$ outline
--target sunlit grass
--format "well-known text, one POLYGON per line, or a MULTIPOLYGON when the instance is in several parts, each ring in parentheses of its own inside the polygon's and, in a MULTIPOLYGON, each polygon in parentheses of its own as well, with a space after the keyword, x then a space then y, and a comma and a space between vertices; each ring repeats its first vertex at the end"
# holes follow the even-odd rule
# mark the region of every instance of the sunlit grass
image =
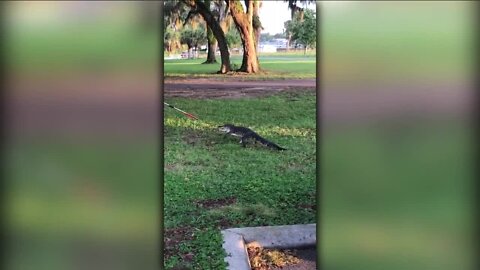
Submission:
MULTIPOLYGON (((299 54, 279 53, 275 54, 260 55, 259 60, 262 71, 262 73, 245 76, 245 78, 252 79, 276 79, 299 78, 316 78, 316 58, 314 54, 304 56, 299 54)), ((178 60, 165 60, 164 65, 164 73, 166 77, 212 77, 225 78, 227 75, 214 74, 219 70, 220 64, 202 64, 206 59, 180 59, 178 60)), ((232 56, 231 59, 232 66, 238 68, 241 64, 241 56, 232 56)), ((240 76, 234 76, 238 78, 240 76)))
MULTIPOLYGON (((212 122, 200 120, 193 121, 188 119, 178 118, 182 116, 177 115, 173 117, 166 117, 164 121, 164 127, 172 127, 191 128, 195 130, 202 131, 212 131, 214 132, 218 130, 218 126, 225 124, 227 123, 222 122, 212 122)), ((315 137, 315 130, 310 129, 306 128, 286 128, 278 126, 273 126, 271 127, 260 127, 255 130, 259 133, 266 135, 296 136, 307 137, 315 137)), ((253 128, 255 126, 250 126, 253 128)))

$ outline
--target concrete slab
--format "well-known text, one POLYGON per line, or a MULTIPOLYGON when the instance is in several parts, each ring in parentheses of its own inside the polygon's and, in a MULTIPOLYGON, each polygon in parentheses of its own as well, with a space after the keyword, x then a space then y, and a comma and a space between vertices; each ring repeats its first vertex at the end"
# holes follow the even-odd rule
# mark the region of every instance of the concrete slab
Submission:
POLYGON ((226 230, 221 232, 224 240, 223 247, 225 251, 226 249, 227 255, 225 260, 228 264, 227 269, 251 270, 251 268, 244 239, 243 239, 242 235, 237 233, 226 230))
POLYGON ((257 245, 266 248, 286 249, 291 248, 298 248, 311 247, 316 245, 316 224, 301 224, 297 225, 270 226, 256 227, 232 228, 222 231, 224 242, 223 247, 227 253, 225 260, 228 264, 227 270, 251 270, 247 252, 246 245, 257 245))

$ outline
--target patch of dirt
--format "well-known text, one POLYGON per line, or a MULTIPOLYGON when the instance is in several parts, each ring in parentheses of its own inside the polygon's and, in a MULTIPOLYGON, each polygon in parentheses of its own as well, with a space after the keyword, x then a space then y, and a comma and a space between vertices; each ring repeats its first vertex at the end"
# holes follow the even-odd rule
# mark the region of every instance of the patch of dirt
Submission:
POLYGON ((192 228, 188 227, 181 227, 177 228, 165 229, 164 234, 164 258, 167 259, 173 256, 177 255, 181 257, 183 261, 192 261, 194 255, 190 253, 182 253, 179 248, 180 243, 193 240, 195 237, 195 235, 192 228))
POLYGON ((172 269, 171 267, 171 270, 189 270, 193 269, 192 267, 181 265, 179 266, 178 264, 176 267, 175 265, 172 269))
POLYGON ((182 138, 187 144, 194 145, 202 139, 202 136, 200 134, 194 133, 186 133, 182 138))
POLYGON ((175 164, 165 164, 164 170, 165 169, 167 171, 171 171, 175 170, 176 167, 175 164))
POLYGON ((229 197, 217 199, 195 200, 194 203, 197 207, 209 209, 218 208, 220 207, 229 205, 234 204, 237 202, 237 198, 232 196, 233 197, 229 197))
POLYGON ((239 224, 239 221, 232 221, 224 217, 223 217, 216 221, 216 223, 217 227, 221 230, 234 227, 239 224))
POLYGON ((192 146, 200 145, 203 147, 210 148, 216 145, 218 141, 214 141, 216 140, 211 138, 213 137, 208 135, 211 135, 204 132, 194 131, 188 131, 183 134, 181 138, 186 143, 192 146))
MULTIPOLYGON (((252 81, 238 80, 230 78, 228 81, 205 79, 188 79, 178 80, 166 79, 164 82, 164 95, 166 98, 171 97, 206 98, 237 98, 250 97, 267 96, 277 94, 281 92, 294 93, 300 91, 308 91, 315 92, 316 87, 316 83, 315 79, 290 79, 286 80, 252 81)), ((296 101, 293 97, 291 101, 296 101)))

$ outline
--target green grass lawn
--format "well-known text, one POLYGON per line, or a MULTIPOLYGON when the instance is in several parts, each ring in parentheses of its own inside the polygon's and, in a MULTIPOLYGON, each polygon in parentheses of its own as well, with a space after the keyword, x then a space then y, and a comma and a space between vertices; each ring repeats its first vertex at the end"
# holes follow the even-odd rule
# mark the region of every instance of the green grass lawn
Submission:
POLYGON ((291 95, 287 95, 250 99, 222 100, 197 100, 178 98, 168 101, 187 111, 197 114, 201 120, 196 122, 187 119, 168 108, 165 109, 165 123, 164 160, 165 164, 164 193, 166 252, 166 269, 181 265, 198 269, 221 269, 225 267, 220 230, 224 228, 254 226, 315 223, 316 158, 315 111, 315 94, 296 94, 295 101, 291 101, 291 95), (216 127, 227 122, 250 127, 263 136, 288 149, 283 152, 274 151, 258 145, 249 145, 245 148, 241 147, 236 138, 225 137, 217 131, 216 127))
MULTIPOLYGON (((297 52, 293 53, 276 53, 260 54, 259 59, 260 65, 264 73, 257 74, 248 77, 251 79, 269 79, 302 78, 316 78, 316 56, 312 50, 311 52, 305 55, 297 52)), ((199 59, 189 59, 165 60, 164 65, 164 75, 167 77, 212 77, 225 78, 225 75, 220 75, 214 74, 220 69, 220 63, 216 64, 201 64, 205 61, 204 57, 199 59)), ((238 54, 231 57, 231 62, 234 67, 240 67, 242 59, 238 54)), ((220 57, 218 56, 216 61, 220 62, 220 57)))

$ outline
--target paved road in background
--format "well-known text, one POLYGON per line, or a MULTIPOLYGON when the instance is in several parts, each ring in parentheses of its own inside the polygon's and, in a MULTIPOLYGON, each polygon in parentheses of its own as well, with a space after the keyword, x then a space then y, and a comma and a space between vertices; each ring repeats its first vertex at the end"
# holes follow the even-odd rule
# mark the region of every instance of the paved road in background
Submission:
POLYGON ((267 95, 275 94, 280 92, 298 90, 308 90, 315 91, 316 87, 316 79, 298 79, 276 80, 268 80, 244 81, 236 79, 227 81, 202 78, 198 79, 184 79, 178 80, 166 79, 164 82, 164 97, 183 97, 206 98, 236 98, 252 96, 267 95))

